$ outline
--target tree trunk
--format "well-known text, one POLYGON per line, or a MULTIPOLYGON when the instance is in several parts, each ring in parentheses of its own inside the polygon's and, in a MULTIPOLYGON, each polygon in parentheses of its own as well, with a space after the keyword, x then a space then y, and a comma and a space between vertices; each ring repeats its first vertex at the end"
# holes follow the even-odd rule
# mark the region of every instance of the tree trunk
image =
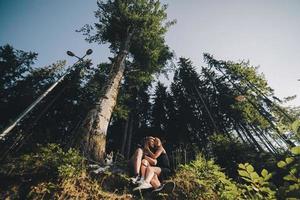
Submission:
POLYGON ((244 138, 248 141, 244 144, 247 144, 251 146, 251 149, 252 147, 254 151, 258 152, 258 151, 255 145, 251 139, 249 137, 242 129, 239 125, 237 125, 237 129, 236 129, 241 135, 242 137, 244 134, 244 138))
POLYGON ((121 150, 121 154, 125 157, 125 147, 127 140, 128 127, 130 118, 128 117, 126 120, 125 125, 122 144, 121 150))
POLYGON ((102 94, 99 99, 96 103, 95 107, 89 111, 81 126, 79 130, 82 137, 80 143, 81 147, 80 147, 84 154, 87 158, 92 159, 96 161, 102 161, 104 157, 105 153, 106 141, 107 130, 112 113, 115 106, 119 89, 120 83, 122 79, 124 73, 125 67, 125 59, 128 54, 129 46, 131 36, 130 33, 127 39, 122 46, 120 51, 113 62, 111 70, 108 81, 102 90, 102 94))
POLYGON ((279 154, 277 150, 274 146, 269 140, 266 136, 264 132, 264 131, 257 127, 253 125, 250 125, 253 131, 257 133, 256 134, 264 144, 268 150, 272 153, 273 152, 276 157, 279 154))
POLYGON ((130 120, 129 124, 128 139, 126 154, 126 158, 128 159, 130 157, 131 143, 134 125, 134 118, 132 113, 132 115, 130 114, 129 120, 130 120))
POLYGON ((264 151, 261 146, 254 137, 251 132, 245 124, 241 123, 240 126, 243 130, 243 132, 244 130, 255 145, 257 148, 259 152, 263 152, 264 151))

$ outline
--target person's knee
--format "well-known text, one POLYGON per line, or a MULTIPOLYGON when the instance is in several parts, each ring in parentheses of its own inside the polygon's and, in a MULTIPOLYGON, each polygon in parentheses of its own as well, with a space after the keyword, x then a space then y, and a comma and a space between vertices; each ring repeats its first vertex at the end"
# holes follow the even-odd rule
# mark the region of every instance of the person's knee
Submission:
POLYGON ((139 148, 135 151, 135 155, 138 156, 142 156, 143 154, 143 150, 140 148, 139 148))
POLYGON ((135 152, 132 158, 133 161, 135 162, 140 159, 142 158, 143 154, 143 150, 140 148, 138 148, 135 152))
POLYGON ((154 189, 158 188, 161 184, 160 180, 159 180, 157 175, 155 173, 154 175, 150 182, 154 189))
POLYGON ((148 166, 147 169, 148 172, 151 173, 153 172, 154 174, 154 169, 152 167, 148 166))
POLYGON ((146 168, 149 164, 149 162, 145 159, 144 159, 141 161, 142 165, 144 165, 146 168))

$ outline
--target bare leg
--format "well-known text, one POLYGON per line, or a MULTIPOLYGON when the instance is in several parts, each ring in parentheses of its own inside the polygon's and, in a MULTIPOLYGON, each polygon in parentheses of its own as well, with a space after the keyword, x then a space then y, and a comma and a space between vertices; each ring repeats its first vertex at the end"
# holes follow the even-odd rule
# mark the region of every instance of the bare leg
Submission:
POLYGON ((151 179, 150 183, 153 187, 154 189, 158 188, 161 184, 160 180, 158 178, 157 174, 154 174, 153 178, 151 179))
POLYGON ((141 178, 145 178, 147 167, 150 166, 148 161, 145 159, 144 158, 141 162, 140 173, 141 171, 141 178))
POLYGON ((134 171, 134 175, 138 175, 140 171, 142 157, 143 155, 143 150, 140 148, 138 148, 135 152, 131 159, 132 164, 133 162, 134 171))
POLYGON ((153 188, 151 187, 157 188, 161 185, 159 179, 158 181, 158 177, 161 172, 161 168, 159 167, 153 167, 149 165, 146 169, 145 180, 142 182, 141 182, 139 186, 133 189, 133 191, 144 189, 153 188))
POLYGON ((158 177, 161 172, 161 168, 159 167, 153 167, 149 166, 146 171, 145 180, 146 183, 150 183, 150 182, 154 176, 156 174, 158 177))

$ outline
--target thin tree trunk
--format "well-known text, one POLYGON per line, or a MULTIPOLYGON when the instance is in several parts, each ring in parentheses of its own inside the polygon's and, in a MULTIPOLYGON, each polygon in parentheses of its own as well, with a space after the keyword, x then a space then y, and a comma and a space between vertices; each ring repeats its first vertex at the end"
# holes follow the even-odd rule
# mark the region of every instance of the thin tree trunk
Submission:
POLYGON ((252 134, 248 129, 249 128, 244 125, 244 124, 240 124, 243 129, 247 134, 256 146, 258 148, 259 152, 263 152, 264 151, 261 146, 257 141, 252 134))
POLYGON ((120 51, 113 62, 112 67, 109 78, 107 83, 104 87, 102 91, 102 95, 96 103, 95 107, 89 111, 81 126, 79 130, 82 136, 82 140, 80 142, 82 150, 86 157, 93 159, 97 161, 102 161, 104 157, 105 151, 107 130, 112 113, 115 106, 119 89, 120 83, 122 79, 124 73, 125 67, 125 59, 128 54, 129 44, 131 38, 131 34, 129 34, 120 51))
POLYGON ((236 127, 235 126, 235 130, 238 136, 242 141, 244 144, 247 144, 247 142, 243 137, 242 135, 236 127))
POLYGON ((226 66, 226 69, 230 71, 230 72, 236 76, 240 77, 241 78, 247 82, 248 87, 253 88, 261 95, 262 95, 264 99, 268 101, 279 111, 289 120, 291 121, 289 122, 293 122, 296 119, 294 119, 289 115, 279 106, 271 100, 270 99, 270 98, 265 95, 258 87, 246 78, 243 76, 236 73, 231 70, 226 66))
POLYGON ((257 148, 256 147, 256 146, 252 140, 251 140, 247 134, 243 129, 241 126, 241 125, 238 124, 236 125, 237 127, 236 131, 237 130, 241 129, 239 130, 241 131, 240 134, 243 134, 246 139, 248 144, 257 152, 259 152, 257 148))
POLYGON ((255 126, 251 125, 252 129, 257 133, 257 136, 259 136, 261 140, 264 140, 267 146, 268 145, 272 151, 276 154, 276 156, 279 154, 277 150, 274 146, 266 136, 264 131, 261 129, 255 126))
POLYGON ((131 144, 133 129, 134 123, 134 119, 133 115, 131 115, 130 120, 129 130, 128 139, 127 147, 126 158, 129 158, 130 155, 128 154, 130 154, 131 144))
POLYGON ((271 147, 276 154, 277 158, 279 154, 279 152, 278 151, 271 142, 266 136, 265 134, 262 134, 262 137, 266 140, 267 144, 271 147))
POLYGON ((125 155, 125 147, 127 140, 127 136, 128 130, 129 120, 130 120, 128 116, 128 119, 126 119, 124 131, 122 145, 121 149, 121 153, 124 157, 125 155))
POLYGON ((212 115, 202 96, 195 85, 194 84, 194 88, 196 92, 198 95, 198 96, 203 104, 206 111, 213 125, 214 129, 215 132, 219 132, 218 127, 217 127, 212 115))
POLYGON ((266 148, 273 156, 276 156, 277 153, 276 149, 273 148, 273 146, 271 146, 265 138, 262 138, 263 133, 259 133, 251 124, 250 126, 253 132, 258 137, 261 142, 266 148))
POLYGON ((274 134, 269 134, 271 133, 267 130, 264 130, 265 132, 269 137, 270 138, 271 138, 273 142, 275 142, 278 146, 280 148, 284 149, 284 147, 282 146, 283 145, 278 142, 278 138, 275 137, 274 134))
MULTIPOLYGON (((279 136, 287 145, 288 146, 294 147, 295 145, 294 143, 278 130, 278 129, 273 122, 265 113, 269 113, 265 110, 265 108, 260 105, 256 105, 251 99, 246 96, 245 96, 248 101, 260 114, 262 116, 266 119, 272 128, 276 131, 279 136)), ((238 86, 227 76, 225 74, 220 68, 219 66, 218 68, 221 73, 222 73, 224 77, 226 77, 229 82, 231 82, 235 89, 236 89, 242 94, 246 92, 244 90, 243 92, 239 86, 238 86)))

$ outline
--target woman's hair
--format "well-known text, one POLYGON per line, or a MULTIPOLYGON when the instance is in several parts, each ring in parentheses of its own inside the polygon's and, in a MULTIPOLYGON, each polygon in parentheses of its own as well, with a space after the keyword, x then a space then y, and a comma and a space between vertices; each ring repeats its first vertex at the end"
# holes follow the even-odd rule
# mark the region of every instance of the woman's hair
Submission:
POLYGON ((148 140, 155 140, 155 137, 151 136, 146 136, 145 138, 146 142, 148 140))
POLYGON ((155 138, 151 136, 146 136, 148 137, 145 137, 144 141, 144 145, 145 147, 149 147, 149 144, 151 140, 155 142, 155 138))
POLYGON ((156 148, 160 148, 162 145, 162 144, 161 140, 157 137, 154 138, 154 143, 156 148))

